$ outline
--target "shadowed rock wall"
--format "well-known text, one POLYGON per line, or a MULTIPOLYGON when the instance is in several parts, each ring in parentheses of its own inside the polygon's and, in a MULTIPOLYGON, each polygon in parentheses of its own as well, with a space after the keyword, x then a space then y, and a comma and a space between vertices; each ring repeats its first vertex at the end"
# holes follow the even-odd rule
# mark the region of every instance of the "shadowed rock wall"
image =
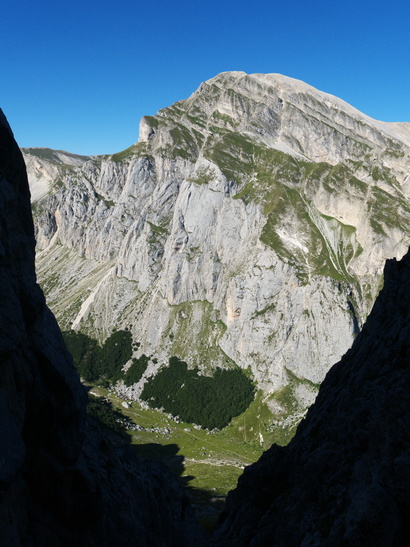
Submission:
POLYGON ((385 269, 385 284, 365 325, 351 349, 327 374, 316 401, 299 427, 296 436, 287 447, 272 446, 256 463, 246 469, 235 490, 229 496, 226 510, 212 544, 216 546, 279 546, 283 547, 342 546, 406 546, 410 543, 410 256, 408 253, 399 263, 394 259, 387 262, 385 269))
POLYGON ((86 419, 86 395, 62 339, 57 323, 46 305, 43 294, 36 282, 34 266, 34 234, 30 207, 29 190, 24 162, 5 117, 0 110, 0 435, 0 544, 6 546, 28 545, 33 546, 188 545, 201 543, 191 509, 174 476, 160 465, 137 458, 130 446, 112 446, 105 433, 86 419))

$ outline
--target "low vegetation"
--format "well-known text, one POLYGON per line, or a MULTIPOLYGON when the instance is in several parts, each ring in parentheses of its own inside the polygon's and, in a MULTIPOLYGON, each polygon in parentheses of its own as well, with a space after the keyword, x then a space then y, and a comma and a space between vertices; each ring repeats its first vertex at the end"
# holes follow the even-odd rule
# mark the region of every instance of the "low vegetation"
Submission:
POLYGON ((130 386, 139 382, 143 375, 147 367, 150 358, 143 354, 140 358, 133 358, 131 367, 127 371, 124 376, 124 382, 126 386, 130 386))
POLYGON ((198 520, 207 529, 212 529, 223 507, 227 493, 235 487, 244 467, 256 461, 262 453, 263 449, 259 442, 244 442, 238 435, 238 426, 232 426, 211 432, 172 418, 159 410, 142 407, 137 401, 127 402, 127 409, 123 405, 124 401, 115 393, 104 388, 95 386, 91 390, 100 397, 90 397, 89 413, 109 427, 109 422, 112 418, 115 425, 110 427, 117 432, 122 428, 122 433, 128 437, 137 452, 143 457, 161 461, 181 478, 181 482, 195 507, 198 520), (106 405, 109 399, 110 406, 106 405), (94 411, 100 414, 95 416, 94 411))
POLYGON ((110 383, 116 383, 122 376, 122 370, 125 364, 131 359, 132 353, 132 337, 130 332, 125 330, 114 331, 107 339, 101 348, 96 340, 80 332, 74 331, 69 331, 63 332, 64 339, 68 350, 73 357, 74 364, 80 376, 85 380, 90 382, 94 382, 98 380, 104 380, 110 383))
MULTIPOLYGON (((136 358, 131 356, 141 345, 133 340, 129 330, 119 330, 112 333, 102 345, 83 333, 72 331, 64 332, 64 339, 80 374, 92 387, 88 404, 88 415, 132 443, 141 456, 160 460, 179 476, 195 506, 199 520, 205 528, 211 529, 223 508, 227 492, 234 488, 243 468, 256 460, 273 443, 288 444, 302 415, 291 421, 284 420, 290 410, 295 411, 297 405, 293 391, 285 388, 267 397, 261 392, 255 393, 255 387, 246 371, 236 368, 224 369, 216 368, 211 376, 201 375, 198 367, 189 369, 188 364, 175 356, 169 359, 169 365, 161 367, 155 376, 147 379, 140 397, 146 404, 128 400, 127 404, 109 386, 121 379, 127 387, 140 381, 150 362, 157 364, 156 358, 143 354, 136 358)), ((294 379, 295 386, 301 381, 294 379)))
MULTIPOLYGON (((83 333, 72 331, 65 332, 64 337, 78 371, 92 386, 87 410, 90 417, 130 441, 141 456, 160 460, 179 476, 195 506, 199 520, 206 529, 212 528, 224 506, 226 495, 233 488, 244 467, 257 460, 261 454, 274 440, 280 444, 287 444, 296 424, 290 424, 290 428, 272 428, 274 416, 261 392, 255 393, 255 388, 247 373, 237 368, 225 370, 217 367, 212 376, 201 375, 198 368, 189 369, 187 363, 176 357, 170 358, 168 366, 162 366, 157 374, 146 382, 141 397, 151 408, 134 401, 125 401, 107 386, 121 379, 128 387, 138 382, 146 370, 150 361, 157 363, 156 359, 144 354, 137 358, 132 358, 132 350, 138 350, 140 345, 132 340, 131 332, 125 330, 119 330, 112 333, 102 345, 83 333), (125 371, 124 364, 132 362, 125 371)), ((281 408, 286 411, 288 400, 283 399, 285 393, 277 393, 281 408)))
POLYGON ((183 421, 199 424, 208 429, 223 429, 236 416, 244 412, 254 398, 254 385, 241 369, 227 370, 217 368, 212 376, 201 376, 197 368, 189 369, 186 363, 173 356, 169 361, 169 366, 161 368, 159 372, 145 384, 141 398, 154 408, 162 408, 167 412, 175 416, 179 416, 183 421))
POLYGON ((89 393, 88 398, 87 412, 89 416, 100 422, 103 426, 111 429, 120 434, 125 434, 127 430, 132 427, 133 423, 131 419, 123 414, 119 409, 114 407, 110 401, 105 398, 97 397, 89 393))
MULTIPOLYGON (((254 386, 250 378, 239 368, 226 370, 217 367, 212 376, 201 375, 198 368, 189 369, 187 363, 174 356, 169 359, 169 366, 162 367, 156 375, 147 381, 141 394, 141 398, 154 408, 160 408, 186 422, 197 424, 208 429, 221 429, 227 426, 232 419, 245 411, 254 399, 254 386)), ((74 364, 82 378, 88 382, 96 382, 107 386, 122 380, 127 387, 139 382, 145 372, 151 358, 144 354, 137 358, 133 358, 130 367, 124 372, 124 366, 132 359, 133 343, 131 333, 126 330, 119 330, 112 333, 101 347, 96 340, 80 332, 70 331, 63 333, 67 347, 73 357, 74 364)))

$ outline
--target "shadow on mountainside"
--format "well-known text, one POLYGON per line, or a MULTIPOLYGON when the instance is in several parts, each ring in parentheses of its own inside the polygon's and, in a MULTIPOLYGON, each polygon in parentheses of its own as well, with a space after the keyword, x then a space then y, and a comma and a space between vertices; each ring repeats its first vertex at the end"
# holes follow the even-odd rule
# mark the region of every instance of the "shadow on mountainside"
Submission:
POLYGON ((195 477, 181 477, 185 469, 184 462, 185 456, 178 454, 180 448, 177 444, 173 443, 166 445, 162 445, 158 443, 147 443, 145 444, 137 444, 133 445, 134 448, 139 455, 145 458, 156 460, 165 464, 171 471, 182 479, 182 483, 185 485, 195 477))
POLYGON ((189 484, 195 477, 191 475, 183 476, 185 469, 184 461, 185 457, 178 453, 180 449, 178 445, 174 443, 163 445, 156 443, 148 443, 131 445, 138 455, 148 459, 159 461, 166 465, 173 473, 177 475, 181 484, 195 509, 197 520, 204 530, 208 533, 212 532, 221 513, 225 506, 225 497, 218 495, 212 490, 198 488, 189 484))
POLYGON ((206 533, 212 533, 220 514, 225 506, 225 497, 218 495, 213 491, 194 487, 189 484, 195 477, 191 475, 182 476, 185 470, 185 456, 179 454, 180 448, 176 443, 172 443, 164 445, 156 443, 132 444, 132 436, 128 430, 129 425, 133 424, 132 420, 113 407, 109 401, 96 397, 92 397, 89 402, 88 409, 88 417, 102 429, 112 445, 121 448, 121 453, 131 458, 135 456, 145 460, 158 462, 164 465, 177 477, 180 484, 195 510, 197 520, 206 533))

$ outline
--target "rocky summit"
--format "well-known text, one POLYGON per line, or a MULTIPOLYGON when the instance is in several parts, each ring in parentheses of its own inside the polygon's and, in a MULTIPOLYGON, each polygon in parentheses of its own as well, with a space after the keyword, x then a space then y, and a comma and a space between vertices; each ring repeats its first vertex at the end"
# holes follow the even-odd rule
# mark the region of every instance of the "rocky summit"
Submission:
POLYGON ((281 403, 275 395, 288 385, 292 398, 292 412, 300 414, 312 402, 327 371, 348 350, 366 318, 383 283, 383 265, 387 258, 404 256, 410 241, 409 173, 410 159, 410 124, 381 122, 369 118, 338 98, 319 91, 302 82, 276 74, 248 74, 229 71, 201 84, 192 96, 141 120, 139 141, 126 150, 109 156, 86 157, 45 149, 23 149, 32 192, 37 248, 38 277, 51 307, 63 329, 77 329, 103 342, 114 328, 128 328, 139 345, 133 356, 154 355, 139 383, 125 389, 127 396, 137 398, 144 383, 172 355, 207 373, 214 367, 248 369, 265 396, 264 401, 272 412, 281 411, 281 403))

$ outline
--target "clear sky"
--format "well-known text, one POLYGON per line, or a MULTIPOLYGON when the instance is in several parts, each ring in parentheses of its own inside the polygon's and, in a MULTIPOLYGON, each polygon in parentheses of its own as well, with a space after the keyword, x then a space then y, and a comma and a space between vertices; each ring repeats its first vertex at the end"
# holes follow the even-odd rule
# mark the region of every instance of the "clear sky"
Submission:
POLYGON ((321 90, 338 96, 368 115, 383 121, 410 121, 410 2, 402 0, 337 0, 281 0, 190 0, 73 0, 61 2, 54 0, 8 0, 1 8, 0 57, 0 106, 8 118, 20 147, 43 146, 87 155, 119 152, 137 141, 140 118, 187 97, 204 81, 223 71, 242 70, 248 73, 279 73, 299 79, 321 90))

